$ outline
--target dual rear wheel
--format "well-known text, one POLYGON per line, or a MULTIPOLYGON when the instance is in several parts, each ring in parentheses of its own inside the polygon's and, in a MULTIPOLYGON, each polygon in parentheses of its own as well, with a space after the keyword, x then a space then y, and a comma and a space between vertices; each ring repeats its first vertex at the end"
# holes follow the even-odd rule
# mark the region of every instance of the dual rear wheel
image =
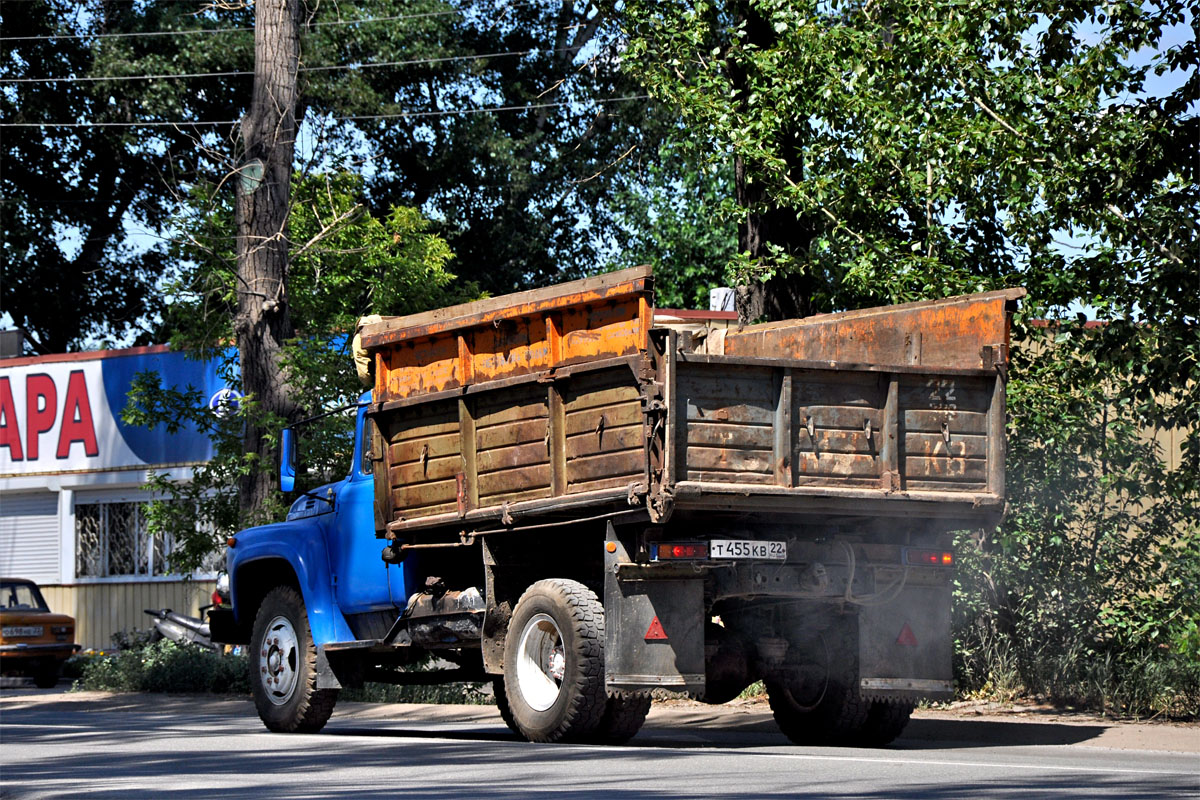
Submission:
POLYGON ((822 649, 825 657, 824 669, 815 670, 819 678, 810 671, 800 680, 789 680, 779 676, 765 680, 769 703, 778 727, 793 742, 804 745, 831 745, 877 747, 890 743, 901 733, 909 720, 914 705, 907 702, 881 702, 863 698, 860 692, 855 637, 848 637, 843 630, 840 635, 831 633, 822 649))
POLYGON ((647 693, 608 694, 605 689, 604 654, 604 608, 594 593, 581 583, 561 578, 534 582, 519 599, 510 622, 505 645, 505 673, 493 683, 496 697, 503 720, 517 734, 533 742, 587 742, 612 744, 624 742, 637 733, 649 712, 651 700, 647 693))

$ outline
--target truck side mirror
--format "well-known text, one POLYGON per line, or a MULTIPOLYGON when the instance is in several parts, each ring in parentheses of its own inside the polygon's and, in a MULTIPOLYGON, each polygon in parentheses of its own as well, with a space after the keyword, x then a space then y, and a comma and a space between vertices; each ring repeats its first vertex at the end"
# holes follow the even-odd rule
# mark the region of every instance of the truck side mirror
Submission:
POLYGON ((280 476, 280 487, 282 492, 292 492, 295 487, 295 458, 296 440, 295 431, 289 427, 282 430, 280 476))

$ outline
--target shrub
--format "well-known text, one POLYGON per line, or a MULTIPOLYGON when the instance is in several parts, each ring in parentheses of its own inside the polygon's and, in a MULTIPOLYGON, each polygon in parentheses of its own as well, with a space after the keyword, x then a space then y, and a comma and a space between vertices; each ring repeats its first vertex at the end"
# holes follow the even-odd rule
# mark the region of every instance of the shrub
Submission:
POLYGON ((237 694, 249 694, 247 657, 239 655, 223 655, 195 646, 178 644, 167 639, 122 650, 110 655, 93 656, 83 662, 80 676, 73 685, 73 690, 96 690, 120 692, 151 692, 237 694))

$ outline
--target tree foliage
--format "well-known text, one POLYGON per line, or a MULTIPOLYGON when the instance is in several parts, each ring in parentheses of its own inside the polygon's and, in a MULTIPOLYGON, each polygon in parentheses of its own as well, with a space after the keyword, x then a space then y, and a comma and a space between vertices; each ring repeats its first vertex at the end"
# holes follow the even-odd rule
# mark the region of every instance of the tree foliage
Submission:
MULTIPOLYGON (((371 313, 399 315, 462 301, 476 292, 471 285, 456 283, 448 268, 452 255, 445 241, 429 231, 430 223, 412 208, 394 207, 385 218, 374 217, 364 206, 362 179, 349 173, 313 174, 293 185, 293 210, 288 219, 287 237, 292 246, 289 279, 298 334, 284 349, 282 366, 290 372, 294 403, 306 416, 356 402, 362 390, 349 353, 349 341, 359 316, 371 313)), ((239 506, 234 488, 247 473, 274 473, 278 465, 261 463, 243 447, 242 431, 249 419, 266 429, 275 447, 280 430, 291 421, 266 414, 254 397, 245 398, 228 416, 213 415, 193 389, 169 388, 158 374, 139 375, 123 415, 128 424, 164 425, 168 434, 187 424, 211 436, 215 457, 195 470, 189 482, 177 482, 165 474, 155 475, 148 486, 166 499, 151 503, 152 526, 170 532, 176 543, 171 569, 185 573, 199 566, 226 537, 247 525, 276 519, 283 511, 281 495, 273 495, 249 514, 239 506)), ((222 359, 224 380, 235 389, 240 385, 237 355, 230 347, 237 286, 229 195, 197 188, 188 214, 177 219, 186 236, 176 243, 179 257, 195 264, 195 270, 167 288, 173 300, 168 309, 175 335, 172 345, 201 357, 222 359)), ((302 487, 338 479, 349 472, 352 428, 342 416, 334 416, 306 428, 302 487)))
MULTIPOLYGON (((395 205, 420 209, 459 255, 463 276, 496 293, 594 272, 609 257, 621 235, 612 204, 629 165, 624 159, 654 133, 635 81, 619 69, 617 24, 612 9, 574 0, 537 0, 485 14, 474 2, 430 0, 365 0, 352 6, 311 3, 303 8, 297 167, 301 173, 349 165, 366 179, 363 197, 375 217, 385 217, 395 205)), ((209 183, 229 189, 245 148, 237 123, 248 109, 254 57, 251 9, 233 3, 197 9, 169 0, 134 3, 34 1, 6 4, 0 13, 6 36, 62 36, 0 43, 0 77, 30 81, 6 85, 0 103, 5 123, 39 123, 48 127, 8 128, 2 184, 5 274, 3 305, 46 352, 76 349, 86 342, 155 341, 167 337, 160 279, 180 266, 169 249, 170 223, 196 185, 209 183), (121 36, 177 30, 179 36, 121 36), (50 77, 81 79, 47 84, 50 77), (56 127, 63 122, 96 126, 56 127)))
POLYGON ((630 267, 650 263, 655 269, 655 304, 661 308, 702 309, 709 308, 709 290, 725 285, 725 267, 735 255, 738 230, 724 207, 731 202, 732 176, 728 165, 706 164, 684 141, 661 145, 653 160, 637 164, 630 185, 621 188, 618 204, 621 209, 618 218, 626 236, 617 259, 618 265, 630 267))
POLYGON ((648 3, 629 2, 627 66, 674 109, 714 163, 734 164, 740 249, 729 270, 743 284, 742 315, 775 317, 1021 285, 1031 291, 1018 320, 1009 389, 1009 514, 999 533, 964 540, 968 563, 959 615, 963 678, 976 688, 986 683, 1001 651, 1010 655, 1017 684, 1058 697, 1107 698, 1130 711, 1197 709, 1200 679, 1196 666, 1200 468, 1198 312, 1196 141, 1200 138, 1194 8, 1177 1, 1056 4, 1023 0, 817 2, 810 0, 648 3), (1140 683, 1174 688, 1152 699, 1131 691, 1140 683))
POLYGON ((4 165, 0 173, 0 249, 3 259, 0 304, 28 334, 39 352, 62 352, 80 347, 85 341, 149 343, 154 341, 157 318, 164 308, 158 280, 176 267, 162 241, 146 242, 146 237, 162 237, 184 186, 197 178, 197 138, 211 135, 211 129, 190 127, 186 120, 234 120, 241 105, 236 78, 198 78, 184 82, 165 80, 86 80, 91 77, 222 71, 249 61, 250 33, 157 38, 95 38, 102 33, 195 30, 245 23, 245 12, 195 14, 175 2, 141 4, 37 0, 4 4, 0 16, 6 39, 0 43, 0 78, 27 82, 7 84, 0 94, 0 120, 9 125, 41 124, 47 127, 9 127, 4 130, 4 165), (55 37, 59 38, 12 40, 7 37, 55 37), (57 123, 86 123, 78 127, 61 127, 57 123))

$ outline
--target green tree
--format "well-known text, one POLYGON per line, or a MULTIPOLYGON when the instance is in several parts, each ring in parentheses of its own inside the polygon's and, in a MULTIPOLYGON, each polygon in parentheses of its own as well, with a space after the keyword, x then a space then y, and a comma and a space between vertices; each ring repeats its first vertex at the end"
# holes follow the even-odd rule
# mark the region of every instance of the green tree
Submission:
POLYGON ((622 187, 618 196, 619 218, 627 237, 616 259, 621 266, 652 264, 655 268, 655 303, 660 308, 704 309, 709 307, 709 290, 725 284, 725 266, 735 257, 737 241, 737 227, 723 206, 729 202, 732 185, 731 170, 724 166, 703 163, 686 143, 662 145, 653 160, 639 167, 629 185, 622 187))
POLYGON ((1024 688, 1061 697, 1099 695, 1129 708, 1166 707, 1128 692, 1151 669, 1172 673, 1173 696, 1196 705, 1195 633, 1200 617, 1196 592, 1200 450, 1197 219, 1200 202, 1193 159, 1200 128, 1195 109, 1200 91, 1192 7, 1176 0, 1063 5, 1026 0, 814 2, 807 0, 651 3, 634 0, 627 5, 627 66, 677 114, 714 163, 732 164, 740 251, 729 267, 742 286, 739 309, 744 318, 775 318, 1016 285, 1030 288, 1015 336, 1019 350, 1010 375, 1010 513, 999 533, 969 543, 977 559, 963 575, 978 580, 967 593, 988 602, 959 609, 964 676, 977 687, 987 681, 973 658, 1001 641, 1024 688), (1177 459, 1148 436, 1168 429, 1185 431, 1177 459), (1051 329, 1030 326, 1037 317, 1056 320, 1051 329), (1109 664, 1108 678, 1088 671, 1095 664, 1109 664))
MULTIPOLYGON (((474 289, 456 283, 447 268, 452 255, 445 241, 429 231, 430 223, 413 209, 395 206, 385 218, 375 217, 365 208, 361 177, 342 172, 312 175, 293 185, 294 207, 288 219, 287 238, 291 255, 289 281, 297 336, 286 343, 281 362, 292 377, 292 401, 304 416, 356 401, 362 390, 347 348, 358 317, 369 313, 406 314, 467 299, 474 289)), ((246 525, 279 518, 282 497, 274 494, 249 511, 239 504, 236 487, 245 474, 275 473, 276 463, 264 464, 243 446, 243 428, 250 420, 266 431, 273 447, 288 420, 269 413, 251 396, 233 414, 222 418, 209 412, 193 389, 168 388, 157 374, 140 375, 123 416, 129 424, 162 425, 171 433, 187 423, 211 436, 215 455, 184 484, 158 474, 148 484, 166 498, 151 504, 151 525, 170 532, 177 544, 171 569, 186 572, 204 563, 225 538, 246 525)), ((223 358, 225 379, 232 387, 240 386, 237 356, 230 351, 238 287, 229 196, 199 187, 178 224, 187 235, 175 244, 177 257, 196 266, 169 287, 168 321, 176 333, 172 345, 201 357, 223 358)), ((306 472, 301 485, 336 479, 348 472, 352 430, 344 417, 335 416, 307 428, 304 435, 306 472)))
POLYGON ((225 72, 248 61, 250 33, 173 37, 97 38, 100 34, 205 29, 246 24, 245 12, 196 13, 179 3, 77 3, 37 0, 4 4, 0 11, 0 81, 10 81, 0 93, 0 120, 5 126, 3 167, 0 171, 0 253, 3 259, 0 304, 29 335, 35 350, 46 353, 78 349, 88 338, 114 343, 129 339, 140 345, 154 341, 158 315, 163 311, 159 279, 175 267, 162 240, 148 245, 143 234, 162 237, 182 186, 197 178, 199 143, 215 144, 211 128, 163 124, 191 120, 235 120, 242 102, 237 77, 196 78, 186 83, 161 80, 89 80, 96 76, 124 76, 178 72, 225 72))
MULTIPOLYGON (((353 163, 368 180, 364 198, 376 217, 399 205, 421 209, 460 255, 462 274, 495 292, 596 271, 622 235, 614 215, 615 187, 629 171, 629 154, 651 156, 655 147, 645 147, 647 105, 635 81, 619 69, 617 19, 607 7, 561 0, 513 4, 494 15, 481 13, 475 3, 431 0, 368 0, 351 7, 313 3, 301 7, 301 68, 298 76, 299 170, 353 163), (505 107, 507 111, 476 113, 480 107, 505 107)), ((160 279, 178 267, 169 250, 170 220, 196 184, 223 182, 246 156, 239 124, 250 104, 254 55, 252 8, 222 3, 199 11, 171 0, 131 3, 34 1, 5 4, 0 11, 0 81, 11 81, 0 95, 0 122, 45 127, 5 127, 6 157, 0 180, 4 267, 0 301, 43 352, 76 349, 89 340, 146 342, 166 339, 160 279)))

